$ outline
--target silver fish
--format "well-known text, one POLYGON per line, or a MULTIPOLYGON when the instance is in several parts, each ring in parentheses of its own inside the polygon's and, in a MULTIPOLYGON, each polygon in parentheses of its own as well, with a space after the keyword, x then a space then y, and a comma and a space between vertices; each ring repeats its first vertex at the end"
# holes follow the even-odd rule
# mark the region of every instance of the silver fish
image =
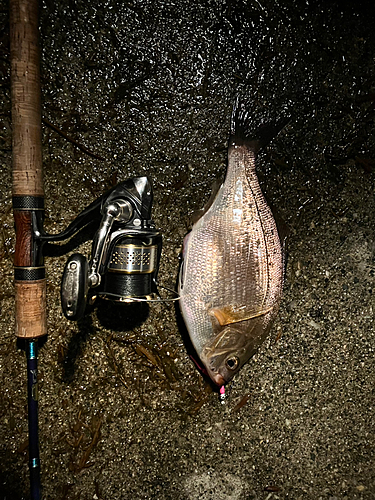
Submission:
POLYGON ((209 209, 195 224, 184 240, 183 259, 179 279, 180 308, 194 348, 212 380, 219 386, 229 382, 254 353, 269 331, 278 309, 282 294, 284 267, 283 249, 273 215, 261 191, 255 168, 256 154, 261 146, 282 129, 286 122, 267 130, 259 140, 250 140, 248 133, 250 118, 243 105, 237 104, 233 110, 226 177, 209 209))

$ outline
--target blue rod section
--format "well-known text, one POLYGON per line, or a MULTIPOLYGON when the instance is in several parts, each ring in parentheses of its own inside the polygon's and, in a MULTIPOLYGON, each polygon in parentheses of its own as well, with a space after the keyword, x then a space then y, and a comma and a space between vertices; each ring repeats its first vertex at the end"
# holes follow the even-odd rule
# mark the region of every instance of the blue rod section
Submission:
POLYGON ((30 488, 31 500, 40 500, 40 469, 39 448, 38 425, 38 388, 37 365, 37 359, 38 347, 37 340, 31 340, 26 342, 27 369, 28 375, 28 415, 29 437, 29 459, 30 481, 30 488))

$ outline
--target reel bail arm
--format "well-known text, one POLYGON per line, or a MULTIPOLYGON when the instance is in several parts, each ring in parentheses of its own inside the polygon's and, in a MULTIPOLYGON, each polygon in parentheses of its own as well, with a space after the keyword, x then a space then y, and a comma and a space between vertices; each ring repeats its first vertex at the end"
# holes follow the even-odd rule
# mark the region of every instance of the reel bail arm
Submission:
POLYGON ((104 214, 99 228, 97 234, 97 238, 93 247, 90 273, 88 279, 90 287, 96 287, 100 285, 101 281, 101 276, 98 270, 101 268, 104 256, 109 243, 109 234, 115 221, 126 223, 130 220, 133 214, 133 208, 130 202, 120 199, 120 200, 107 203, 104 208, 104 214))

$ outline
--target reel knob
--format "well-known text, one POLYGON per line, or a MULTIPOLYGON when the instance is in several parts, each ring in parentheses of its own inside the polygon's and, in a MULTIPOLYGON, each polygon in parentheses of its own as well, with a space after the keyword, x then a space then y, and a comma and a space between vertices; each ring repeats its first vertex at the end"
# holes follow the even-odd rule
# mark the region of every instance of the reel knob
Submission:
POLYGON ((88 277, 89 265, 86 257, 79 253, 77 253, 70 256, 65 266, 62 279, 61 290, 61 302, 63 313, 68 320, 76 321, 83 317, 87 303, 88 283, 88 277))

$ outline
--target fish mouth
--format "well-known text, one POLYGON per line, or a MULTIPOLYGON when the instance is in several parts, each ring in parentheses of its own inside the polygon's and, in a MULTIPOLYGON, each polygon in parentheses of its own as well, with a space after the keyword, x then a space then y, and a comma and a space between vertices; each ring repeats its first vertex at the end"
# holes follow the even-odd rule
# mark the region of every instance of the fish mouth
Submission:
POLYGON ((220 373, 216 373, 211 375, 211 378, 215 384, 221 387, 222 386, 226 383, 225 379, 223 377, 220 373))

